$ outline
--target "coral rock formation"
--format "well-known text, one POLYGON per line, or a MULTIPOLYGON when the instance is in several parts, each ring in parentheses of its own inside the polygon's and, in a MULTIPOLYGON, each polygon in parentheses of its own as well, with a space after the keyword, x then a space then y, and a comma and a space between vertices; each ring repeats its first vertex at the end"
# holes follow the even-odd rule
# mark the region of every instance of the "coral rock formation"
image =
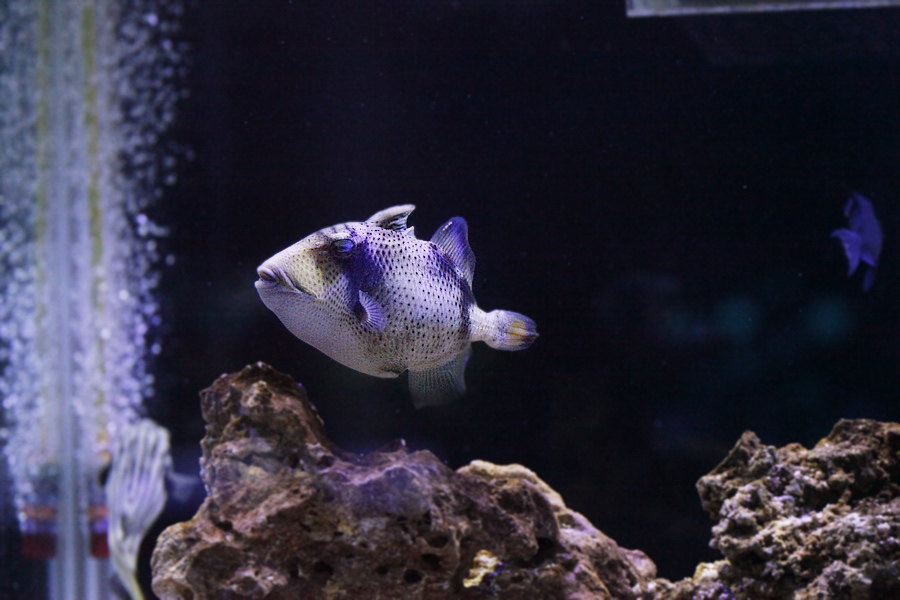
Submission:
POLYGON ((559 496, 530 471, 520 466, 499 466, 477 461, 454 472, 428 451, 409 452, 402 445, 360 457, 342 452, 326 437, 322 423, 300 385, 266 365, 258 364, 220 378, 200 395, 208 430, 203 442, 202 475, 209 493, 194 519, 170 527, 160 537, 152 559, 154 591, 163 599, 402 598, 490 598, 631 599, 655 597, 655 565, 641 552, 621 549, 579 514, 567 509, 559 496))
POLYGON ((476 461, 454 472, 428 451, 410 452, 402 445, 360 457, 344 453, 327 438, 320 418, 298 383, 261 363, 221 377, 200 395, 207 426, 201 466, 208 497, 193 520, 170 527, 160 536, 152 561, 154 590, 162 599, 389 599, 420 598, 624 600, 884 600, 900 598, 900 425, 863 420, 839 422, 829 436, 810 450, 794 443, 779 449, 763 445, 751 431, 744 434, 726 459, 697 485, 704 509, 715 519, 712 546, 722 552, 725 560, 700 565, 693 577, 674 583, 656 577, 655 565, 640 551, 622 549, 577 513, 566 508, 561 498, 527 468, 476 461))
POLYGON ((810 600, 814 599, 885 600, 900 598, 900 425, 866 420, 843 420, 811 450, 794 443, 779 449, 763 445, 753 432, 746 432, 723 462, 697 484, 704 509, 719 523, 714 526, 711 546, 721 551, 726 560, 700 566, 693 580, 681 582, 681 590, 671 598, 705 600, 726 598, 810 600))

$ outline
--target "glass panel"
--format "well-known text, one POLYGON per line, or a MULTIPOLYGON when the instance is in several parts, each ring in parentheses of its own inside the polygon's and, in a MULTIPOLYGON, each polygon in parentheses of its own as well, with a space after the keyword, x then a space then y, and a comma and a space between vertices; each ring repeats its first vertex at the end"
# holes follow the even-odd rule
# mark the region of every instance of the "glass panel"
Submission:
POLYGON ((0 3, 0 296, 0 532, 0 598, 35 598, 97 600, 110 597, 111 585, 118 585, 138 599, 135 556, 146 527, 158 516, 169 453, 168 433, 142 418, 156 389, 150 361, 158 354, 157 333, 161 320, 156 290, 161 259, 157 244, 165 230, 154 222, 155 200, 161 196, 166 167, 162 135, 171 121, 178 92, 173 88, 177 52, 170 38, 180 9, 175 3, 140 2, 140 9, 111 0, 11 0, 0 3), (110 585, 113 570, 122 582, 110 585))
POLYGON ((701 14, 723 14, 745 12, 764 12, 798 10, 869 8, 891 6, 900 6, 900 0, 626 0, 626 12, 629 17, 662 16, 694 15, 701 14))

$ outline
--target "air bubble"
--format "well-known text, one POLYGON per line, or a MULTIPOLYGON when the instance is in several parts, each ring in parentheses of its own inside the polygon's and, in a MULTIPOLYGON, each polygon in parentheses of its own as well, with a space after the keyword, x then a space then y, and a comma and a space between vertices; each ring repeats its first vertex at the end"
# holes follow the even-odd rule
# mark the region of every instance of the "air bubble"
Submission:
POLYGON ((63 451, 97 452, 94 441, 117 435, 116 425, 133 421, 145 399, 152 398, 156 381, 149 371, 151 360, 162 352, 160 342, 145 343, 149 330, 162 324, 156 295, 160 263, 173 265, 174 255, 159 256, 159 237, 167 234, 146 212, 169 185, 176 185, 174 148, 167 143, 164 129, 173 122, 175 103, 185 95, 173 85, 185 71, 176 42, 180 2, 145 0, 119 8, 115 0, 97 0, 96 46, 103 55, 89 78, 106 92, 96 96, 94 110, 110 117, 90 144, 85 129, 63 121, 50 123, 38 141, 38 109, 44 106, 48 120, 86 114, 84 79, 58 76, 84 71, 84 53, 57 50, 77 46, 83 23, 63 2, 51 22, 51 35, 36 39, 38 13, 30 0, 13 0, 0 30, 0 225, 0 316, 0 389, 8 435, 10 473, 19 513, 30 484, 28 467, 47 465, 63 451), (77 177, 67 182, 64 194, 38 162, 37 147, 71 148, 65 172, 90 173, 83 161, 91 160, 100 166, 100 253, 94 246, 98 239, 89 227, 85 181, 77 177), (63 449, 55 425, 60 410, 72 410, 91 447, 63 449), (55 386, 64 371, 70 373, 71 398, 50 399, 38 386, 55 386), (74 217, 65 224, 72 238, 56 244, 48 234, 66 213, 74 217), (63 356, 56 342, 61 326, 72 335, 73 355, 63 356), (106 28, 101 21, 115 7, 116 24, 106 28), (37 188, 46 195, 41 214, 34 199, 37 188), (45 70, 47 83, 37 86, 39 67, 45 70), (108 436, 97 435, 100 424, 109 424, 108 436), (63 320, 61 306, 69 313, 63 320))

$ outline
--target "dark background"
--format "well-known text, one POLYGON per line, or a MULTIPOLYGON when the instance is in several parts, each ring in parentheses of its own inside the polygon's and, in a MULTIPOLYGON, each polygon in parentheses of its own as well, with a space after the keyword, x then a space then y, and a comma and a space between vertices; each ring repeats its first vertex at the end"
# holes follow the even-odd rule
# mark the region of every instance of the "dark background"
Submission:
MULTIPOLYGON (((260 359, 302 381, 337 443, 360 453, 403 437, 413 449, 429 448, 454 469, 475 459, 527 465, 618 544, 647 551, 665 578, 689 577, 699 561, 719 558, 707 545, 712 521, 702 510, 693 484, 722 460, 744 429, 755 430, 766 444, 816 443, 840 417, 898 420, 897 282, 900 104, 900 15, 892 9, 677 19, 626 20, 623 2, 389 2, 227 1, 190 3, 181 33, 192 46, 189 88, 173 138, 191 149, 158 211, 172 233, 164 242, 176 261, 163 276, 164 350, 156 367, 159 397, 150 414, 172 429, 178 470, 196 472, 203 429, 197 393, 219 375, 260 359), (375 379, 344 368, 293 337, 261 303, 254 289, 255 267, 269 256, 323 226, 364 219, 388 205, 416 203, 410 222, 424 239, 451 216, 465 216, 477 262, 473 291, 481 307, 518 310, 536 319, 541 336, 531 350, 506 354, 478 345, 467 369, 468 397, 450 406, 415 412, 402 380, 375 379), (853 189, 872 199, 886 235, 882 266, 870 293, 861 291, 861 276, 846 279, 847 263, 831 231, 844 226, 843 205, 853 189)), ((192 512, 167 510, 163 526, 192 512)))

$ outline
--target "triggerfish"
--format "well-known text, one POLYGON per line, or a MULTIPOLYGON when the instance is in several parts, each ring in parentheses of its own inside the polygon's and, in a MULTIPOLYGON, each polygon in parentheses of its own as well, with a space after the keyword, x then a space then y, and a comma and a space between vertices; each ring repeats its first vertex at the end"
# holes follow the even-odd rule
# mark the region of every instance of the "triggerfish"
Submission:
POLYGON ((363 222, 349 222, 321 229, 269 258, 257 270, 259 278, 254 284, 263 302, 294 335, 344 365, 372 376, 392 378, 408 370, 410 390, 415 407, 440 404, 461 396, 465 392, 464 373, 472 342, 482 341, 499 350, 521 350, 530 346, 537 336, 535 321, 521 314, 505 310, 483 311, 476 305, 471 287, 475 265, 475 256, 469 245, 467 222, 461 217, 452 218, 439 228, 429 241, 417 239, 407 221, 414 205, 400 205, 379 211, 363 222))
POLYGON ((844 214, 848 220, 849 229, 838 229, 832 233, 832 237, 837 237, 841 242, 848 260, 849 268, 848 276, 852 275, 858 267, 861 261, 867 264, 868 268, 863 281, 863 290, 868 292, 874 281, 877 266, 882 247, 882 232, 873 210, 871 202, 860 194, 854 193, 844 207, 844 214))

